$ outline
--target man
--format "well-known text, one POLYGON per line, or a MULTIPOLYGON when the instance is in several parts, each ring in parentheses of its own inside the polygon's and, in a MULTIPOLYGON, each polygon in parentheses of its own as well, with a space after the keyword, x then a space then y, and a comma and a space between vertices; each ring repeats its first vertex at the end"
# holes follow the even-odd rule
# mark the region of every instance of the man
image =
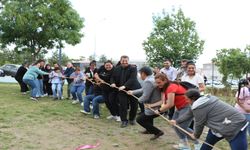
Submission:
POLYGON ((182 59, 181 61, 181 65, 177 72, 177 78, 176 79, 177 81, 181 81, 182 76, 186 74, 187 70, 187 64, 188 60, 186 59, 182 59))
POLYGON ((69 78, 72 73, 76 71, 75 70, 73 67, 72 63, 68 62, 70 63, 67 63, 67 68, 64 73, 64 76, 67 77, 67 83, 68 81, 67 90, 67 99, 70 99, 71 95, 70 90, 72 86, 73 79, 71 79, 69 78))
MULTIPOLYGON (((142 93, 142 95, 139 99, 139 102, 142 103, 148 104, 153 103, 157 103, 155 102, 161 101, 161 93, 159 88, 157 88, 155 82, 152 70, 148 67, 142 67, 139 72, 140 72, 141 79, 143 80, 142 88, 137 90, 132 91, 128 91, 128 94, 133 95, 137 94, 142 93)), ((159 130, 158 128, 154 127, 153 122, 154 118, 158 117, 160 115, 157 115, 152 111, 148 108, 146 108, 145 111, 145 113, 141 113, 137 118, 136 120, 140 125, 146 129, 146 130, 140 133, 145 134, 154 134, 154 136, 149 140, 154 140, 158 138, 164 134, 163 131, 159 130)), ((159 106, 151 109, 158 110, 159 108, 159 106)))
POLYGON ((135 90, 141 88, 140 84, 137 79, 137 71, 136 67, 132 66, 128 63, 129 59, 129 57, 127 56, 121 56, 121 60, 120 58, 121 65, 115 68, 115 69, 111 77, 111 87, 118 87, 119 91, 117 96, 120 104, 120 108, 119 110, 122 123, 121 122, 121 127, 123 128, 128 126, 128 122, 129 123, 132 125, 136 124, 135 123, 135 120, 136 114, 138 107, 138 101, 134 98, 132 96, 126 95, 128 94, 122 91, 123 90, 135 90), (127 113, 128 105, 130 105, 129 120, 129 122, 127 118, 127 113))

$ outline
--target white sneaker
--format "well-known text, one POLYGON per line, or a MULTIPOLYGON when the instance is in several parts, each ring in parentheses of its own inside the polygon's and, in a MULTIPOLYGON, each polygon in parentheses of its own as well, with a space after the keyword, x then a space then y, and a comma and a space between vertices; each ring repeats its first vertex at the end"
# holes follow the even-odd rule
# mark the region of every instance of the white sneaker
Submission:
POLYGON ((91 103, 90 105, 90 109, 93 109, 93 105, 91 103))
POLYGON ((177 145, 173 145, 173 148, 179 150, 190 150, 192 149, 188 146, 183 144, 184 143, 180 143, 177 145))
POLYGON ((94 119, 99 119, 100 117, 101 116, 95 115, 94 114, 94 119))
POLYGON ((38 101, 38 99, 34 97, 30 97, 30 99, 34 101, 38 101))
POLYGON ((84 111, 86 110, 80 110, 80 112, 85 114, 88 115, 92 113, 89 112, 84 111))
POLYGON ((120 116, 116 116, 116 120, 117 122, 121 122, 121 120, 120 116))
POLYGON ((82 101, 80 105, 83 106, 84 106, 84 103, 82 101))
POLYGON ((80 102, 78 100, 74 100, 73 102, 72 100, 72 104, 76 104, 80 102))
POLYGON ((106 118, 109 120, 116 120, 116 116, 111 115, 106 118))

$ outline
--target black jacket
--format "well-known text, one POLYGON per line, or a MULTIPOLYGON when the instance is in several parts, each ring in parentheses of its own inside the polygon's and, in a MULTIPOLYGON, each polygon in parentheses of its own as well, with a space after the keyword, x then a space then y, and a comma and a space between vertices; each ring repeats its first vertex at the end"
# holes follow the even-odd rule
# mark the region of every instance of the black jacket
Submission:
MULTIPOLYGON (((74 71, 75 73, 75 70, 72 66, 71 68, 67 68, 64 73, 65 77, 69 77, 70 77, 70 76, 74 71)), ((68 85, 69 84, 73 82, 73 79, 69 79, 67 78, 68 85)))
MULTIPOLYGON (((97 72, 100 78, 105 81, 105 82, 110 84, 110 80, 113 72, 114 70, 114 68, 113 68, 110 70, 109 71, 104 68, 104 66, 101 66, 98 70, 98 72, 97 72)), ((111 87, 105 84, 101 84, 101 87, 104 92, 108 92, 112 91, 112 88, 109 88, 111 87)))
POLYGON ((121 66, 119 66, 115 68, 110 80, 111 84, 115 83, 117 87, 124 86, 126 87, 126 90, 133 90, 141 88, 141 86, 137 78, 137 68, 133 66, 129 65, 128 67, 124 68, 121 66))
POLYGON ((27 70, 24 66, 20 66, 17 71, 15 77, 16 80, 20 82, 20 80, 21 82, 24 75, 27 71, 27 70))
MULTIPOLYGON (((85 72, 85 76, 87 73, 90 73, 90 75, 89 79, 93 79, 95 73, 97 73, 97 69, 95 68, 93 72, 93 73, 92 75, 89 67, 85 70, 84 74, 85 72)), ((90 86, 93 84, 89 81, 87 79, 85 84, 86 86, 90 86)))

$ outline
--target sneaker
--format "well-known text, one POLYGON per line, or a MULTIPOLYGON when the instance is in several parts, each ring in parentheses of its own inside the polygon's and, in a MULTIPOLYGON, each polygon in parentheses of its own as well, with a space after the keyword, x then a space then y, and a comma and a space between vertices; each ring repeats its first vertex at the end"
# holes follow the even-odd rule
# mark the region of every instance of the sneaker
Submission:
POLYGON ((84 103, 82 101, 80 105, 83 106, 84 106, 84 103))
POLYGON ((26 92, 22 92, 22 95, 26 95, 27 93, 26 92))
POLYGON ((124 128, 128 126, 128 121, 122 121, 122 122, 120 126, 122 128, 124 128))
POLYGON ((91 103, 90 105, 90 109, 93 109, 93 105, 91 103))
POLYGON ((86 114, 87 115, 91 114, 91 113, 84 110, 80 110, 80 112, 86 114))
POLYGON ((173 148, 179 150, 190 150, 192 149, 188 146, 183 144, 184 143, 180 143, 177 145, 173 145, 173 148))
POLYGON ((38 101, 38 99, 34 97, 30 97, 30 99, 34 101, 38 101))
POLYGON ((101 117, 98 115, 94 115, 94 119, 99 119, 101 117))
POLYGON ((74 100, 73 99, 72 104, 76 104, 80 102, 78 100, 74 100))
POLYGON ((121 120, 120 116, 116 116, 116 120, 117 122, 121 122, 121 120))
POLYGON ((107 117, 106 118, 106 119, 111 120, 116 120, 116 116, 111 115, 107 117))
POLYGON ((165 134, 161 131, 157 134, 155 134, 151 139, 150 137, 151 142, 153 140, 159 139, 158 138, 163 135, 165 134))
POLYGON ((200 142, 199 144, 194 144, 194 150, 200 150, 201 146, 200 142))

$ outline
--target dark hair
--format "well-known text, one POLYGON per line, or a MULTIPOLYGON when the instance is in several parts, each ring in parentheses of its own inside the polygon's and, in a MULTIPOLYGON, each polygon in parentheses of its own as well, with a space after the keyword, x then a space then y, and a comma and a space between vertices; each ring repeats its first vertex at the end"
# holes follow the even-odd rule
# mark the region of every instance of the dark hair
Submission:
POLYGON ((122 55, 120 58, 120 60, 124 58, 127 59, 128 59, 130 58, 126 55, 122 55))
POLYGON ((22 66, 28 65, 26 66, 30 65, 28 64, 30 63, 26 61, 22 63, 22 66))
POLYGON ((195 101, 199 98, 201 97, 199 90, 195 89, 189 89, 185 94, 185 96, 189 98, 190 100, 195 101))
POLYGON ((54 70, 55 71, 60 70, 60 68, 59 67, 55 67, 54 70))
POLYGON ((104 65, 107 63, 113 64, 111 60, 108 60, 104 62, 104 65))
POLYGON ((238 94, 237 98, 239 98, 241 88, 244 86, 248 85, 249 83, 249 78, 247 79, 241 79, 238 84, 238 94))
POLYGON ((93 64, 96 65, 96 60, 92 60, 89 65, 89 66, 93 64))
POLYGON ((171 60, 167 58, 167 60, 166 58, 164 62, 168 61, 168 62, 172 63, 172 61, 171 60))
POLYGON ((187 59, 182 59, 181 62, 189 62, 189 60, 187 59))
POLYGON ((196 66, 194 62, 190 60, 191 61, 187 61, 187 66, 190 65, 196 66))
POLYGON ((150 67, 145 66, 143 67, 138 71, 141 73, 143 72, 144 73, 148 76, 152 75, 153 73, 150 67))
POLYGON ((171 82, 165 74, 161 73, 158 73, 155 75, 155 79, 159 79, 163 81, 166 81, 165 85, 164 85, 162 90, 165 91, 167 89, 171 82))
POLYGON ((37 60, 37 63, 45 62, 45 60, 44 59, 41 59, 37 60))
POLYGON ((81 67, 76 67, 75 71, 81 71, 80 68, 81 67))

